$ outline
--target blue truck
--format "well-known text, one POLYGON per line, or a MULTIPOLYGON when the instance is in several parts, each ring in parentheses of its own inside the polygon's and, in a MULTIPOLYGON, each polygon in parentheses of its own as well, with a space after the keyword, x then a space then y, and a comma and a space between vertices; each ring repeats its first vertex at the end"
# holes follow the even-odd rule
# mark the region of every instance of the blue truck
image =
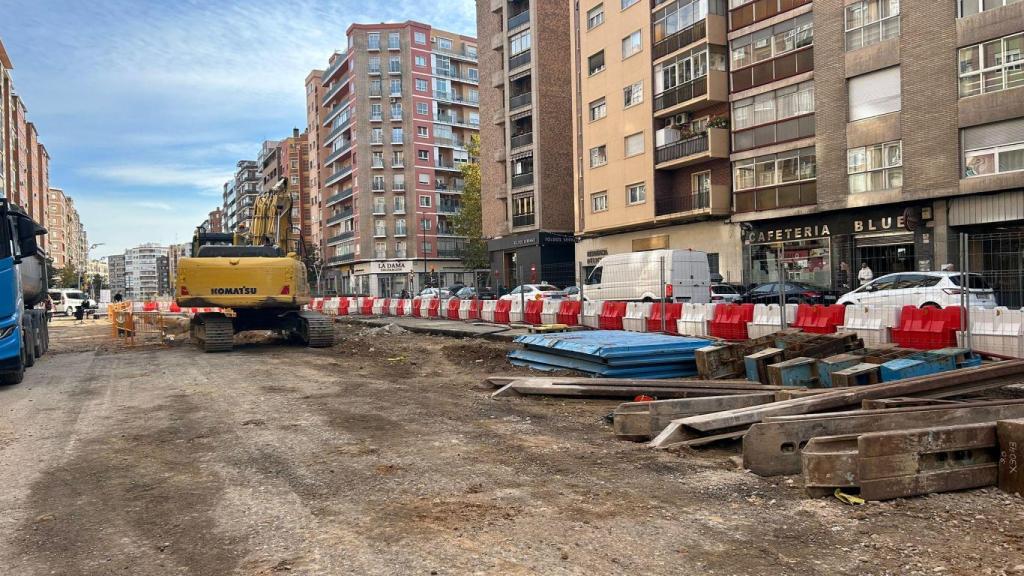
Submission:
POLYGON ((21 208, 2 198, 0 202, 0 386, 20 383, 24 377, 25 370, 35 364, 35 360, 47 352, 49 341, 46 310, 35 308, 46 300, 48 283, 46 257, 39 245, 39 237, 46 234, 46 229, 35 222, 21 208))

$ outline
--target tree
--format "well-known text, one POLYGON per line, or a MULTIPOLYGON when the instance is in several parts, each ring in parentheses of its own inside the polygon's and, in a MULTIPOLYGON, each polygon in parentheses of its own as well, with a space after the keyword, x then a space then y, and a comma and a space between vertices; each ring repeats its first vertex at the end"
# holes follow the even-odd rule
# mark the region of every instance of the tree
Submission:
POLYGON ((319 246, 305 240, 305 244, 301 259, 307 271, 307 276, 308 282, 314 286, 317 293, 321 293, 321 281, 324 265, 319 246))
POLYGON ((57 277, 57 282, 60 287, 70 288, 74 287, 77 288, 79 284, 79 274, 74 265, 69 263, 64 268, 55 270, 57 277))
POLYGON ((464 182, 464 189, 461 199, 461 207, 459 212, 451 218, 453 231, 458 235, 466 238, 465 248, 462 255, 462 262, 467 269, 474 270, 490 268, 486 241, 482 234, 482 202, 481 177, 479 159, 480 144, 478 135, 473 135, 468 145, 469 154, 471 161, 463 164, 460 168, 464 182))

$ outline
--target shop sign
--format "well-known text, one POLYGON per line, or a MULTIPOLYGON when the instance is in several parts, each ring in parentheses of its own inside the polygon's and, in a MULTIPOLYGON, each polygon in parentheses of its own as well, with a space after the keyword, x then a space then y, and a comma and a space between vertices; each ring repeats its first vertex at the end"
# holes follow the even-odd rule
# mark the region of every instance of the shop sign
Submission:
POLYGON ((377 261, 371 262, 370 273, 381 274, 407 273, 413 271, 413 261, 409 260, 388 260, 386 261, 377 261))
POLYGON ((597 265, 603 257, 608 255, 608 251, 605 249, 598 249, 596 250, 590 250, 586 252, 587 260, 587 265, 592 266, 597 265))
POLYGON ((632 240, 632 251, 636 252, 660 249, 665 249, 669 248, 669 235, 658 235, 645 238, 641 238, 632 240))
POLYGON ((909 225, 906 212, 901 212, 899 215, 852 219, 841 214, 829 214, 822 217, 831 217, 829 223, 822 223, 805 226, 780 227, 771 229, 753 229, 746 234, 745 239, 748 244, 756 244, 826 238, 836 234, 854 234, 875 233, 897 231, 912 231, 917 226, 909 225))

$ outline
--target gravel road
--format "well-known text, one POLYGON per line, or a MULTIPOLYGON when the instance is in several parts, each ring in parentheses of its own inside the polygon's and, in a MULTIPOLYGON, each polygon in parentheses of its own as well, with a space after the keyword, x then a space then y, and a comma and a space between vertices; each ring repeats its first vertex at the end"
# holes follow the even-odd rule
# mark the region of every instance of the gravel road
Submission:
POLYGON ((995 574, 1024 573, 1024 501, 991 489, 855 507, 803 497, 798 478, 762 479, 734 467, 729 450, 667 454, 616 440, 601 420, 613 403, 525 398, 494 400, 476 386, 486 374, 514 372, 502 359, 506 348, 496 343, 342 328, 333 349, 311 350, 274 343, 248 344, 229 354, 205 355, 186 345, 122 349, 111 344, 103 324, 75 326, 63 321, 53 326, 54 351, 30 371, 24 383, 0 391, 0 575, 359 575, 566 574, 819 575, 995 574))

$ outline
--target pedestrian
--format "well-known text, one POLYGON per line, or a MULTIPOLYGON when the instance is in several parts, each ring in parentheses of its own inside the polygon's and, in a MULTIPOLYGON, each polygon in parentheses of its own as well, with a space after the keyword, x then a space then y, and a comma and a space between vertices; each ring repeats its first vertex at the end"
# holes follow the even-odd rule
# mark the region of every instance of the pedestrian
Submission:
POLYGON ((46 322, 49 323, 51 322, 53 315, 53 307, 54 309, 53 300, 48 293, 44 301, 45 317, 46 322))
POLYGON ((844 261, 840 263, 840 268, 837 274, 837 282, 840 289, 847 292, 850 288, 850 277, 849 266, 847 262, 844 261))
POLYGON ((85 308, 85 302, 84 302, 74 309, 74 316, 76 323, 80 324, 84 324, 85 308))
POLYGON ((862 286, 872 281, 874 278, 873 272, 866 262, 862 262, 861 268, 858 274, 858 279, 861 286, 862 286))
POLYGON ((116 303, 119 303, 123 301, 123 297, 121 293, 117 292, 112 300, 116 303))

